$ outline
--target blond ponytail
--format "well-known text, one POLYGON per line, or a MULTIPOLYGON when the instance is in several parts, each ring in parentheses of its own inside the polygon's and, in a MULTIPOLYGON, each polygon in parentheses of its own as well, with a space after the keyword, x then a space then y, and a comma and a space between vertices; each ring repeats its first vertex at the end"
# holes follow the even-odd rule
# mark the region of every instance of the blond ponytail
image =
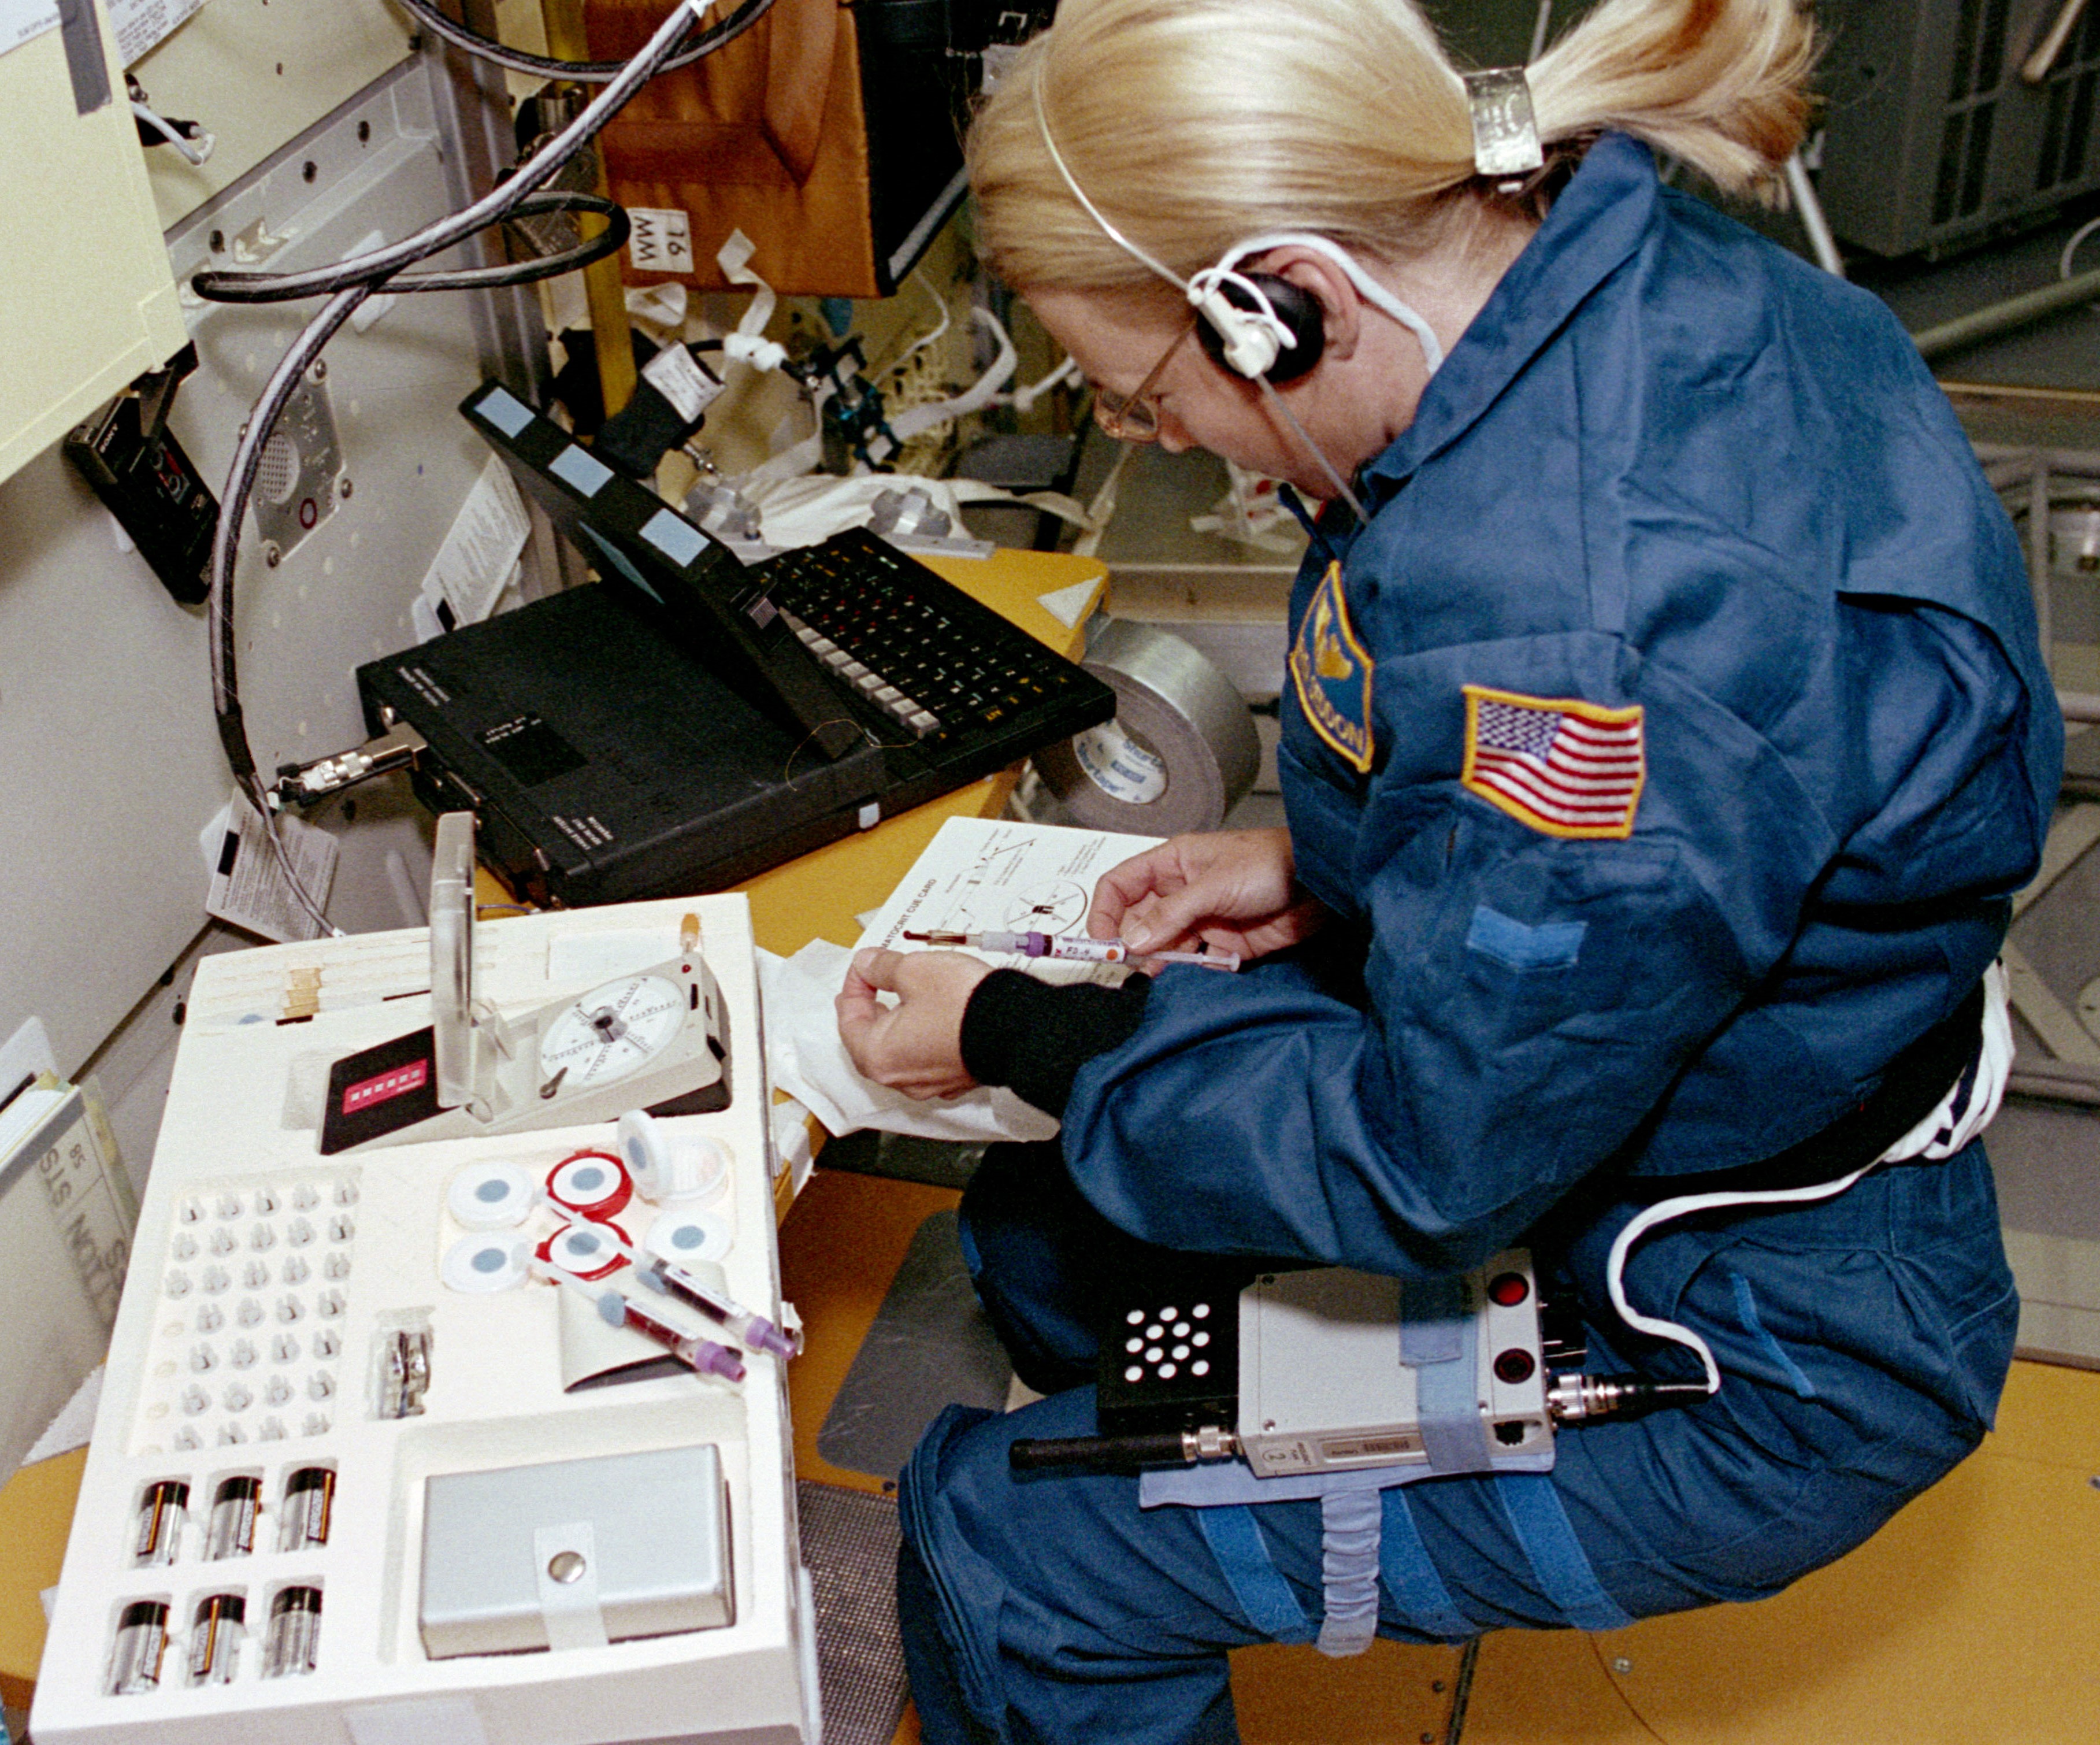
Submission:
POLYGON ((1743 194, 1766 187, 1802 138, 1808 108, 1802 86, 1815 57, 1811 28, 1793 0, 1604 0, 1529 71, 1535 112, 1543 139, 1561 141, 1614 129, 1628 132, 1696 167, 1726 191, 1743 194))
MULTIPOLYGON (((1398 261, 1435 246, 1490 192, 1476 178, 1464 88, 1433 31, 1412 0, 1063 0, 1053 27, 1022 50, 980 110, 968 141, 981 252, 1009 284, 1127 289, 1159 282, 1090 219, 1060 176, 1043 138, 1046 124, 1072 174, 1109 220, 1185 278, 1243 238, 1270 231, 1311 230, 1374 258, 1398 261)), ((1600 130, 1621 128, 1688 161, 1732 190, 1768 179, 1799 140, 1806 107, 1799 89, 1812 59, 1811 33, 1791 0, 1605 0, 1529 71, 1543 141, 1574 152, 1600 130)))

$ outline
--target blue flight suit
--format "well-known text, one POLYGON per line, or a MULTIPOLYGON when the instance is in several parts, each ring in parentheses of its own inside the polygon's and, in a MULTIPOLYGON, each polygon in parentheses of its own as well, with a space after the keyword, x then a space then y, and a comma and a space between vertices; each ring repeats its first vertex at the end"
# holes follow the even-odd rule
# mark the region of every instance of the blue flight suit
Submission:
MULTIPOLYGON (((1426 391, 1413 426, 1360 475, 1368 525, 1317 536, 1296 585, 1279 764, 1299 877, 1369 945, 1344 970, 1308 952, 1226 976, 1169 968, 1131 1039, 1083 1067, 1063 1117, 1067 1181, 987 1180, 965 1204, 967 1246, 989 1306, 1016 1345, 1083 1374, 1092 1346, 1087 1282, 1151 1251, 1295 1257, 1410 1277, 1454 1271, 1522 1239, 1573 1280, 1599 1370, 1696 1381, 1696 1360, 1619 1324, 1601 1283, 1612 1236, 1674 1176, 1758 1163, 1820 1131, 1872 1093, 1892 1058, 1958 1005, 1991 961, 2040 850, 2060 771, 2062 736, 2016 541, 1943 398, 1886 308, 1659 182, 1645 146, 1611 135, 1599 142, 1426 391)), ((1838 1199, 1668 1225, 1632 1253, 1629 1299, 1705 1336, 1726 1383, 1695 1408, 1562 1430, 1551 1477, 1465 1475, 1385 1492, 1381 1628, 1444 1641, 1507 1626, 1604 1628, 1718 1599, 1763 1596, 1855 1545, 1974 1447, 1996 1408, 2017 1316, 1981 1145, 1943 1162, 1885 1166, 1838 1199)), ((1317 1506, 1140 1511, 1131 1478, 1010 1475, 1009 1440, 1088 1430, 1092 1394, 1080 1389, 1004 1418, 951 1411, 929 1431, 905 1477, 907 1628, 929 1738, 1169 1742, 1233 1738, 1222 1650, 1317 1628, 1321 1593, 1317 1506)))

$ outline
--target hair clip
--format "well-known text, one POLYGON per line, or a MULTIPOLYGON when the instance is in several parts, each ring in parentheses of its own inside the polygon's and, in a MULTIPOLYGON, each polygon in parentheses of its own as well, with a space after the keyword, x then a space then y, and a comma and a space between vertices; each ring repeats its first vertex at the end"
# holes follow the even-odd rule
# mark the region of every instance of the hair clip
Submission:
POLYGON ((1476 172, 1484 176, 1502 179, 1521 177, 1541 169, 1544 161, 1525 72, 1522 67, 1506 67, 1460 74, 1468 99, 1476 172))

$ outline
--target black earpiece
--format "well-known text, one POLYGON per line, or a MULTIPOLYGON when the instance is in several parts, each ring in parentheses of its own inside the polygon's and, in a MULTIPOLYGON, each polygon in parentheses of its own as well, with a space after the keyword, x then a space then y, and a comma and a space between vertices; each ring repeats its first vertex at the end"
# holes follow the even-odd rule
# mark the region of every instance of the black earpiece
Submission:
MULTIPOLYGON (((1258 372, 1273 385, 1286 384, 1306 374, 1317 364, 1324 349, 1324 312, 1315 294, 1278 274, 1253 272, 1234 276, 1256 287, 1292 338, 1290 344, 1280 349, 1268 369, 1258 372)), ((1222 368, 1239 374, 1226 360, 1227 339, 1207 317, 1197 321, 1196 335, 1207 354, 1222 368)), ((1234 309, 1253 311, 1257 306, 1253 296, 1233 278, 1220 282, 1217 290, 1234 309)))

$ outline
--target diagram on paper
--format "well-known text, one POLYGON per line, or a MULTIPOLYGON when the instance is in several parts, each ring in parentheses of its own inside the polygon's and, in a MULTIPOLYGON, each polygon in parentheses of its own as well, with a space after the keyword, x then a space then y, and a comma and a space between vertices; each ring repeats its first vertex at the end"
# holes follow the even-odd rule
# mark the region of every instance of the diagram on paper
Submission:
POLYGON ((1091 902, 1091 890, 1068 879, 1057 878, 1040 881, 1014 895, 1004 926, 1008 930, 1041 932, 1055 934, 1081 930, 1091 902))
MULTIPOLYGON (((1083 933, 1095 884, 1101 873, 1162 839, 1002 820, 955 819, 946 821, 865 932, 860 943, 902 950, 924 948, 902 938, 905 932, 1039 932, 1051 934, 1083 933)), ((1021 968, 1050 980, 1117 980, 1123 972, 1118 967, 1029 960, 1017 953, 975 953, 1000 967, 1021 968)))

